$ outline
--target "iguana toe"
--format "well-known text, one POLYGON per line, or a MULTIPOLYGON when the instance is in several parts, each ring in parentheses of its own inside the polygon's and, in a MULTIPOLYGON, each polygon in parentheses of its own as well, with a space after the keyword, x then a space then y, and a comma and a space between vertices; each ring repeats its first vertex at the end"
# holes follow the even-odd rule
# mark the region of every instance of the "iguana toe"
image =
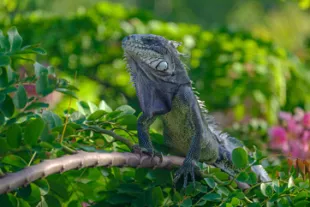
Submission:
POLYGON ((188 179, 188 175, 190 175, 193 183, 195 186, 195 169, 196 165, 193 162, 189 161, 185 161, 181 167, 176 171, 174 180, 173 181, 174 185, 176 185, 176 184, 182 175, 184 176, 184 180, 183 187, 184 189, 187 185, 188 179))
POLYGON ((137 154, 141 155, 145 154, 151 157, 152 161, 154 158, 154 157, 158 157, 160 160, 161 163, 163 160, 163 154, 159 152, 157 152, 152 148, 148 148, 140 147, 139 145, 135 145, 132 147, 132 151, 137 154))

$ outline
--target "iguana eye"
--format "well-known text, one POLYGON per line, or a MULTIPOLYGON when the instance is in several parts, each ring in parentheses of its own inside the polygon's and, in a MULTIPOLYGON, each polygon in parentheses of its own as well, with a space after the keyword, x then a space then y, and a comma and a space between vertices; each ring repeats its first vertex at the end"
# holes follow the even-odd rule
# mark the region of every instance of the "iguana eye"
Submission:
POLYGON ((168 63, 164 61, 163 61, 159 63, 156 67, 157 70, 163 71, 168 69, 168 63))

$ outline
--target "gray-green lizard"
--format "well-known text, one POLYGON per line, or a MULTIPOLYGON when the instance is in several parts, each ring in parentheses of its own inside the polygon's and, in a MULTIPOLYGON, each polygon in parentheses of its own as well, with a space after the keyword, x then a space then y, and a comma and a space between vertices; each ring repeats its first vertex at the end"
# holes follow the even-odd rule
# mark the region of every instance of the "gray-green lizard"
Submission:
MULTIPOLYGON (((154 155, 154 150, 148 132, 150 126, 158 116, 163 120, 164 130, 164 143, 168 146, 172 153, 186 157, 184 162, 180 169, 177 170, 174 180, 175 183, 183 174, 184 178, 184 186, 187 185, 188 176, 195 180, 194 174, 195 162, 199 161, 214 165, 232 176, 236 175, 239 171, 234 166, 232 162, 232 151, 237 147, 243 146, 240 141, 217 129, 217 125, 213 118, 206 110, 203 103, 198 98, 193 91, 191 81, 183 64, 180 59, 181 54, 177 50, 178 42, 168 40, 160 36, 149 34, 147 35, 136 34, 125 37, 123 40, 122 45, 128 65, 132 80, 135 86, 141 109, 143 113, 139 118, 137 127, 139 143, 140 148, 145 150, 150 154, 154 155)), ((269 176, 261 165, 251 167, 262 181, 270 181, 269 176)))

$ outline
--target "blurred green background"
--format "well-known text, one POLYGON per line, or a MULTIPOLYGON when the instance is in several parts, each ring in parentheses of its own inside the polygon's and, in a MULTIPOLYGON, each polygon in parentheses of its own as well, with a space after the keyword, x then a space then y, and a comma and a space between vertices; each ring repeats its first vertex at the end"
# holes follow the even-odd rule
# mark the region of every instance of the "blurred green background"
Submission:
MULTIPOLYGON (((235 122, 246 123, 253 118, 260 118, 272 123, 276 122, 279 110, 291 110, 298 106, 310 110, 310 21, 309 0, 294 1, 266 0, 222 0, 216 1, 194 0, 116 0, 110 1, 88 0, 56 0, 52 1, 36 0, 2 0, 0 4, 0 27, 6 30, 12 26, 16 26, 23 37, 25 44, 40 43, 49 53, 44 57, 38 57, 38 61, 55 66, 58 74, 71 80, 80 90, 79 99, 96 103, 103 99, 114 108, 122 104, 128 104, 139 111, 135 92, 126 69, 121 48, 121 38, 133 33, 155 33, 183 43, 180 51, 190 56, 183 61, 190 68, 189 73, 200 96, 222 125, 228 126, 235 122)), ((53 98, 49 101, 54 102, 55 110, 61 113, 68 105, 68 98, 53 98)), ((28 74, 33 72, 27 61, 15 68, 25 67, 28 74)))

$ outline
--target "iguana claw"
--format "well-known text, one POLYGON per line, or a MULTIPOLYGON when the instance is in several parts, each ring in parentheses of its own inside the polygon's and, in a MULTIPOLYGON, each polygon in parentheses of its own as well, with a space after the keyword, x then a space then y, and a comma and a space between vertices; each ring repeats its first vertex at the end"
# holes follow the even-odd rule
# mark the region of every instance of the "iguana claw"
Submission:
POLYGON ((135 153, 140 155, 145 154, 151 157, 152 161, 154 158, 154 157, 158 157, 160 160, 161 163, 163 160, 163 154, 155 151, 154 149, 150 148, 145 148, 138 146, 140 145, 135 145, 132 147, 132 151, 135 153))
POLYGON ((188 179, 188 175, 190 174, 192 181, 195 187, 195 169, 197 166, 191 161, 189 161, 185 160, 182 166, 176 171, 175 176, 173 182, 175 186, 177 182, 183 174, 184 178, 184 180, 183 187, 184 189, 187 185, 188 179))

